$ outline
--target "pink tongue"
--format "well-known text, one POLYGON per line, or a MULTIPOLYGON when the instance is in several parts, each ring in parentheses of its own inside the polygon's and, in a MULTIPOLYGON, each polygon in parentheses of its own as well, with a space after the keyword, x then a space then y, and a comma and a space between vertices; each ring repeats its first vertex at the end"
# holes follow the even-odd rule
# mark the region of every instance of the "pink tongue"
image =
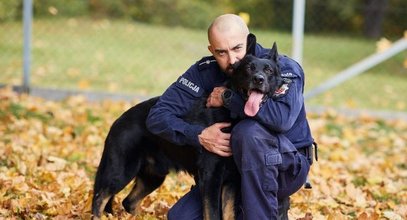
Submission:
POLYGON ((259 110, 260 106, 263 96, 263 94, 256 91, 252 91, 245 105, 244 110, 245 114, 248 116, 252 117, 256 115, 259 110))

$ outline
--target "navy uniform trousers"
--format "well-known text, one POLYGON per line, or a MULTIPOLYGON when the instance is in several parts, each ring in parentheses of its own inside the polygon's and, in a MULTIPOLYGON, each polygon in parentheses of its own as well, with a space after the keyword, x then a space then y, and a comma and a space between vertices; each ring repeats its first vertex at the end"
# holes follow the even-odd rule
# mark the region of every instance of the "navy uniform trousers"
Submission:
MULTIPOLYGON (((233 156, 241 175, 241 202, 238 215, 238 219, 256 220, 271 219, 278 219, 278 201, 287 198, 301 188, 305 181, 310 168, 310 164, 304 155, 298 152, 289 140, 284 135, 271 132, 255 121, 250 119, 245 119, 237 124, 232 131, 231 141, 233 156)), ((199 188, 195 187, 184 196, 168 211, 168 220, 183 220, 202 219, 202 203, 199 188)))

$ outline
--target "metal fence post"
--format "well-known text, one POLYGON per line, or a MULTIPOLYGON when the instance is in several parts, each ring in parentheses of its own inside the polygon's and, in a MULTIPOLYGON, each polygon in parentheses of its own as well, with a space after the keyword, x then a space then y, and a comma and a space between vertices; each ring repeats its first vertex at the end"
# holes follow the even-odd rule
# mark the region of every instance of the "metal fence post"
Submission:
POLYGON ((33 8, 33 4, 32 0, 24 0, 23 7, 23 40, 24 38, 23 47, 23 80, 22 85, 21 92, 28 93, 29 93, 30 87, 30 83, 31 61, 31 44, 32 30, 33 8))
POLYGON ((293 36, 292 57, 295 60, 300 64, 302 63, 303 40, 304 33, 305 1, 307 0, 294 0, 293 19, 292 30, 293 36))

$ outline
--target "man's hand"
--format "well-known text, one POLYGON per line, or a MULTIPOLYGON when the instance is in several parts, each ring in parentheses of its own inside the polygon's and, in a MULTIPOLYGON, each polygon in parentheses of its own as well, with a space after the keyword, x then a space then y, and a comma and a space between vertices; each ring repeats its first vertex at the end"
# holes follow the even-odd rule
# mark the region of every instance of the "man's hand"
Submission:
POLYGON ((222 98, 222 94, 226 89, 226 87, 215 87, 212 92, 207 99, 206 107, 222 107, 224 103, 223 102, 222 98))
POLYGON ((198 135, 199 141, 202 146, 207 150, 220 156, 227 157, 232 155, 232 153, 230 145, 230 136, 232 136, 228 133, 224 133, 220 130, 223 128, 230 127, 232 123, 216 123, 204 129, 200 135, 198 135))

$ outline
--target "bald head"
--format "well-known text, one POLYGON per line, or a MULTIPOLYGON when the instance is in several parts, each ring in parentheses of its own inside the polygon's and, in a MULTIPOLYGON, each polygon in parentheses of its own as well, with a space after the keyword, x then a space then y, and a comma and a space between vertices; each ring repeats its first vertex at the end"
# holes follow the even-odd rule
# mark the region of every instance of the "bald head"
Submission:
POLYGON ((213 22, 208 29, 208 39, 209 43, 208 48, 216 60, 220 67, 222 71, 228 74, 232 74, 233 70, 232 65, 244 57, 246 52, 247 38, 249 31, 247 26, 241 17, 231 14, 226 14, 216 18, 213 22))
POLYGON ((232 34, 236 35, 242 35, 246 36, 249 34, 249 30, 243 19, 240 16, 232 14, 225 14, 216 18, 209 27, 208 30, 208 40, 210 44, 215 36, 232 34))

